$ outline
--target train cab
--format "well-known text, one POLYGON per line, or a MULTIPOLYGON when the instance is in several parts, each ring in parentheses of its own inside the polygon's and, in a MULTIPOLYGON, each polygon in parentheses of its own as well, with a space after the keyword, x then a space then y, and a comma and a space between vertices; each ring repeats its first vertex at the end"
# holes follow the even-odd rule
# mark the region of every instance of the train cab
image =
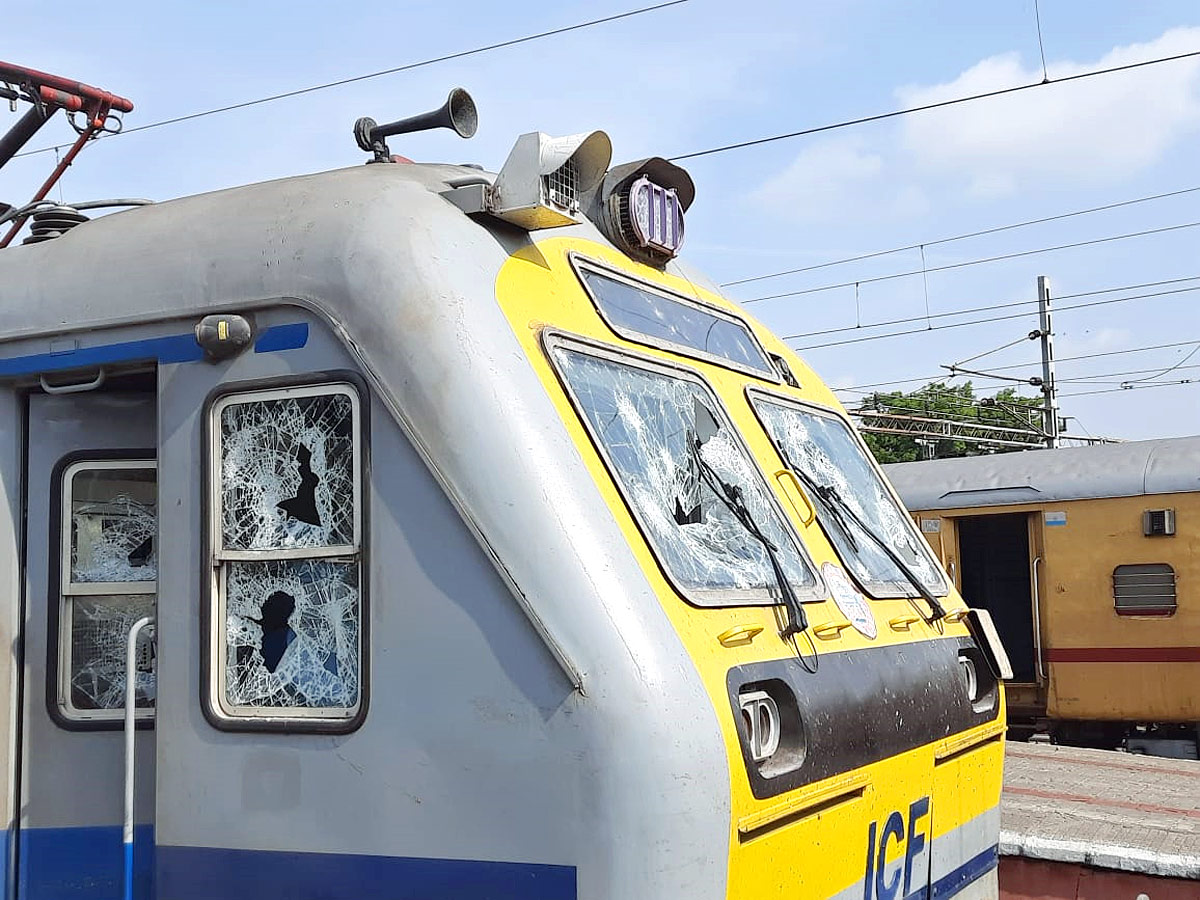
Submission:
MULTIPOLYGON (((678 257, 696 189, 686 171, 660 158, 613 166, 607 135, 522 136, 501 170, 397 161, 386 141, 403 130, 361 119, 354 132, 373 163, 156 203, 77 223, 57 237, 0 251, 0 614, 15 651, 0 668, 9 878, 16 898, 217 898, 844 898, 995 898, 1007 662, 986 616, 966 607, 827 387, 801 359, 678 257)), ((474 111, 453 96, 439 124, 461 125, 474 111)))

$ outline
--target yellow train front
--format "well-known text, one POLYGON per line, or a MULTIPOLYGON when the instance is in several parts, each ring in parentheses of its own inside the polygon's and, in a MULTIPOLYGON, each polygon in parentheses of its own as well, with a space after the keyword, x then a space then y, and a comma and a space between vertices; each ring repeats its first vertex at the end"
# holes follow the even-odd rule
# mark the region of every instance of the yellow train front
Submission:
MULTIPOLYGON (((138 745, 137 825, 159 897, 543 897, 558 900, 995 897, 1006 663, 986 619, 965 608, 828 389, 798 357, 677 259, 694 187, 685 171, 658 158, 612 167, 606 135, 521 136, 498 176, 472 167, 399 163, 369 120, 358 130, 376 163, 157 204, 81 224, 60 238, 0 253, 0 412, 31 430, 5 430, 0 476, 28 495, 30 546, 68 547, 54 523, 75 513, 49 447, 40 422, 83 422, 71 464, 101 445, 102 467, 135 467, 157 524, 157 567, 140 589, 156 599, 158 653, 138 745), (311 536, 331 512, 354 525, 329 546, 274 546, 275 534, 311 536), (253 568, 288 575, 286 605, 246 574, 253 568), (229 522, 273 528, 259 543, 229 543, 229 522), (335 425, 295 410, 344 409, 335 425), (317 596, 342 601, 333 625, 317 596), (239 427, 254 414, 271 428, 239 427)), ((25 729, 19 818, 12 826, 23 886, 62 882, 68 859, 75 885, 104 884, 102 855, 74 852, 120 816, 116 708, 87 711, 91 730, 75 730, 54 674, 26 678, 25 729), (85 757, 54 772, 38 761, 65 757, 67 744, 85 757)), ((25 629, 65 628, 46 615, 31 598, 25 629)), ((116 659, 86 661, 123 685, 116 659)), ((123 647, 119 616, 96 625, 123 647)))
MULTIPOLYGON (((846 897, 885 900, 913 897, 995 897, 1004 714, 995 670, 1006 667, 1002 649, 965 623, 968 614, 830 391, 799 358, 704 279, 675 261, 694 187, 686 171, 651 158, 587 176, 577 226, 531 231, 498 274, 495 294, 517 338, 674 629, 716 712, 730 774, 728 836, 726 897, 846 897)), ((662 697, 662 715, 687 719, 695 715, 662 697)), ((550 190, 541 201, 563 215, 550 190)))

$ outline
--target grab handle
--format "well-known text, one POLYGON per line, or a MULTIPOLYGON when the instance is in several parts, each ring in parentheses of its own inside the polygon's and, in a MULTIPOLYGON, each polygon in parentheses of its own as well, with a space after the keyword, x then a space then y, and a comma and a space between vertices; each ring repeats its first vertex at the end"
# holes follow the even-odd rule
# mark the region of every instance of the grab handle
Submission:
POLYGON ((124 861, 124 900, 134 900, 133 861, 135 764, 137 653, 137 645, 140 632, 155 621, 153 616, 147 616, 137 620, 130 628, 127 645, 125 680, 125 703, 124 718, 125 764, 123 839, 124 861))

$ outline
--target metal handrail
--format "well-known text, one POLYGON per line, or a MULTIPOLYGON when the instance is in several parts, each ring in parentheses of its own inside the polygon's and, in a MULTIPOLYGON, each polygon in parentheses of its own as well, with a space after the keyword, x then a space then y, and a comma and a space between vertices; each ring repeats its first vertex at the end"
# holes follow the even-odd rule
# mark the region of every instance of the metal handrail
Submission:
POLYGON ((1040 615, 1040 584, 1038 574, 1038 565, 1044 561, 1039 556, 1034 558, 1032 565, 1032 571, 1034 635, 1036 670, 1039 684, 1044 683, 1046 679, 1044 667, 1040 615))
POLYGON ((135 763, 136 711, 136 685, 137 677, 136 666, 137 644, 140 633, 145 627, 154 625, 154 616, 146 616, 136 621, 131 627, 128 638, 126 655, 124 728, 125 746, 124 814, 123 827, 124 873, 124 900, 134 900, 133 864, 135 763))

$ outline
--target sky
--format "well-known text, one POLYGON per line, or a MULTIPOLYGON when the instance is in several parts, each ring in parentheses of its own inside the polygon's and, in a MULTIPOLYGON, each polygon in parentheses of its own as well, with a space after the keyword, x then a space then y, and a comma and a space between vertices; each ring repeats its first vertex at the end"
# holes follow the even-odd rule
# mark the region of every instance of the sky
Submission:
MULTIPOLYGON (((1050 278, 1061 411, 1070 433, 1139 440, 1200 433, 1200 226, 1200 113, 1200 56, 683 160, 697 185, 683 256, 720 283, 755 316, 796 348, 849 406, 874 389, 911 389, 946 375, 951 363, 1021 379, 1040 374, 1038 343, 1021 338, 1036 327, 1036 278, 1050 278), (944 238, 1111 204, 1116 208, 953 241, 944 238), (847 263, 843 259, 900 247, 913 248, 847 263), (1023 303, 956 316, 958 310, 1023 303)), ((497 171, 518 135, 537 129, 556 136, 602 128, 613 138, 614 164, 653 155, 672 157, 1020 84, 1200 50, 1200 7, 1192 0, 1040 0, 1041 46, 1033 0, 956 3, 910 0, 688 2, 529 42, 272 102, 96 141, 62 179, 65 200, 138 196, 159 200, 363 162, 350 131, 359 115, 387 121, 437 107, 454 85, 468 88, 479 107, 480 132, 468 143, 443 130, 391 139, 392 150, 420 161, 474 162, 497 171)), ((647 1, 339 4, 299 2, 116 2, 59 2, 52 17, 29 3, 8 9, 0 26, 0 58, 90 83, 134 100, 128 128, 443 56, 653 5, 647 1)), ((53 165, 53 152, 18 158, 0 172, 0 200, 25 201, 53 165)), ((31 149, 70 142, 73 133, 60 117, 34 138, 31 149)), ((971 376, 976 392, 989 393, 1014 383, 971 376)), ((0 106, 0 128, 17 119, 0 106)))

